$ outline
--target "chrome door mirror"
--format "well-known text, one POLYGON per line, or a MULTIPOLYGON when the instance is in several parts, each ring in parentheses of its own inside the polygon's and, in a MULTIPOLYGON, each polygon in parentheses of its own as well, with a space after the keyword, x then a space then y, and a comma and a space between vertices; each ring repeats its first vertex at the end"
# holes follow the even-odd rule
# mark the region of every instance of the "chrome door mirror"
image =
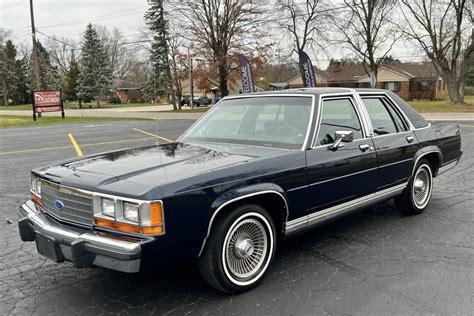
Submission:
POLYGON ((335 134, 334 138, 335 140, 333 144, 329 147, 330 149, 335 151, 336 150, 339 148, 344 146, 343 142, 352 142, 353 140, 353 132, 351 131, 336 131, 335 134))

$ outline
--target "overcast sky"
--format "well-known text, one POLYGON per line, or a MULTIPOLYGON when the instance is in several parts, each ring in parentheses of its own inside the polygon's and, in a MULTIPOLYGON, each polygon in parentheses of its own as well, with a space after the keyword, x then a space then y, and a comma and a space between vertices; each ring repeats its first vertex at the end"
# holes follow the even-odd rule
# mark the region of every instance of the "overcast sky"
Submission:
MULTIPOLYGON (((136 34, 145 27, 143 16, 147 8, 147 4, 146 0, 34 0, 35 23, 38 30, 48 35, 79 40, 82 33, 89 22, 96 24, 106 25, 110 28, 115 26, 121 30, 125 35, 132 35, 136 34)), ((31 32, 30 21, 29 0, 0 0, 0 27, 12 31, 12 38, 19 42, 23 42, 30 41, 30 36, 31 32)), ((38 34, 40 40, 44 39, 44 35, 38 34)))
MULTIPOLYGON (((105 25, 110 29, 117 26, 126 36, 129 41, 137 40, 138 33, 145 28, 144 15, 148 6, 146 0, 34 0, 35 19, 36 27, 40 32, 59 38, 64 37, 80 41, 82 33, 89 22, 96 24, 105 25)), ((0 0, 0 27, 12 32, 12 39, 17 43, 24 43, 29 45, 31 41, 31 36, 29 0, 0 0)), ((416 59, 408 57, 419 55, 415 49, 401 42, 392 50, 392 56, 401 57, 402 62, 416 59)), ((324 68, 327 64, 327 57, 320 54, 307 53, 313 58, 313 64, 324 68)), ((340 49, 331 49, 331 57, 339 58, 347 54, 340 49)), ((38 38, 42 41, 47 40, 44 35, 38 33, 38 38)))

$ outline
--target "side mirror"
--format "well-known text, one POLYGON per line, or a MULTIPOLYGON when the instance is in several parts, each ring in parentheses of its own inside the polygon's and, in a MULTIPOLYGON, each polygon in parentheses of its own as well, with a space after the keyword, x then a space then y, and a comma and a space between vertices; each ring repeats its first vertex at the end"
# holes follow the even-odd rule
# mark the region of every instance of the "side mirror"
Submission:
POLYGON ((339 148, 344 146, 343 142, 352 142, 353 140, 353 132, 351 131, 336 131, 334 136, 335 142, 328 148, 330 149, 334 151, 335 151, 339 148))

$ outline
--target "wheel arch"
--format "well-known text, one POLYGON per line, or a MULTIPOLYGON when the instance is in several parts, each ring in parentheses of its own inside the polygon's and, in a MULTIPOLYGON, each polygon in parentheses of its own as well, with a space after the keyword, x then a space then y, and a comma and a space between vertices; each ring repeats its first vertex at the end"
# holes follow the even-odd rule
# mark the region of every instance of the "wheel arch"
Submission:
POLYGON ((278 185, 270 183, 262 183, 260 184, 228 191, 218 197, 211 206, 210 217, 205 238, 204 237, 198 257, 200 257, 204 249, 215 220, 227 210, 236 205, 243 203, 254 203, 260 205, 266 209, 272 218, 277 229, 277 236, 282 233, 281 229, 288 218, 289 213, 289 209, 287 197, 283 189, 278 185))
POLYGON ((433 169, 432 171, 433 173, 433 177, 435 177, 440 166, 442 165, 443 161, 441 150, 436 146, 429 146, 421 148, 415 155, 413 167, 412 170, 411 176, 413 176, 415 172, 415 169, 418 163, 422 158, 428 160, 430 164, 433 169))

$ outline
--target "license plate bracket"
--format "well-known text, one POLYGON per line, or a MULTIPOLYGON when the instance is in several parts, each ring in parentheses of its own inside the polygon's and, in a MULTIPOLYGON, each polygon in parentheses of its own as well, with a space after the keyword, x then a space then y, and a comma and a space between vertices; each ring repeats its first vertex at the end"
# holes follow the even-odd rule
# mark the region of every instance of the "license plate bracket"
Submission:
POLYGON ((35 237, 37 249, 40 254, 56 262, 60 262, 64 261, 64 259, 60 246, 56 241, 55 239, 47 236, 36 233, 36 239, 35 237))

